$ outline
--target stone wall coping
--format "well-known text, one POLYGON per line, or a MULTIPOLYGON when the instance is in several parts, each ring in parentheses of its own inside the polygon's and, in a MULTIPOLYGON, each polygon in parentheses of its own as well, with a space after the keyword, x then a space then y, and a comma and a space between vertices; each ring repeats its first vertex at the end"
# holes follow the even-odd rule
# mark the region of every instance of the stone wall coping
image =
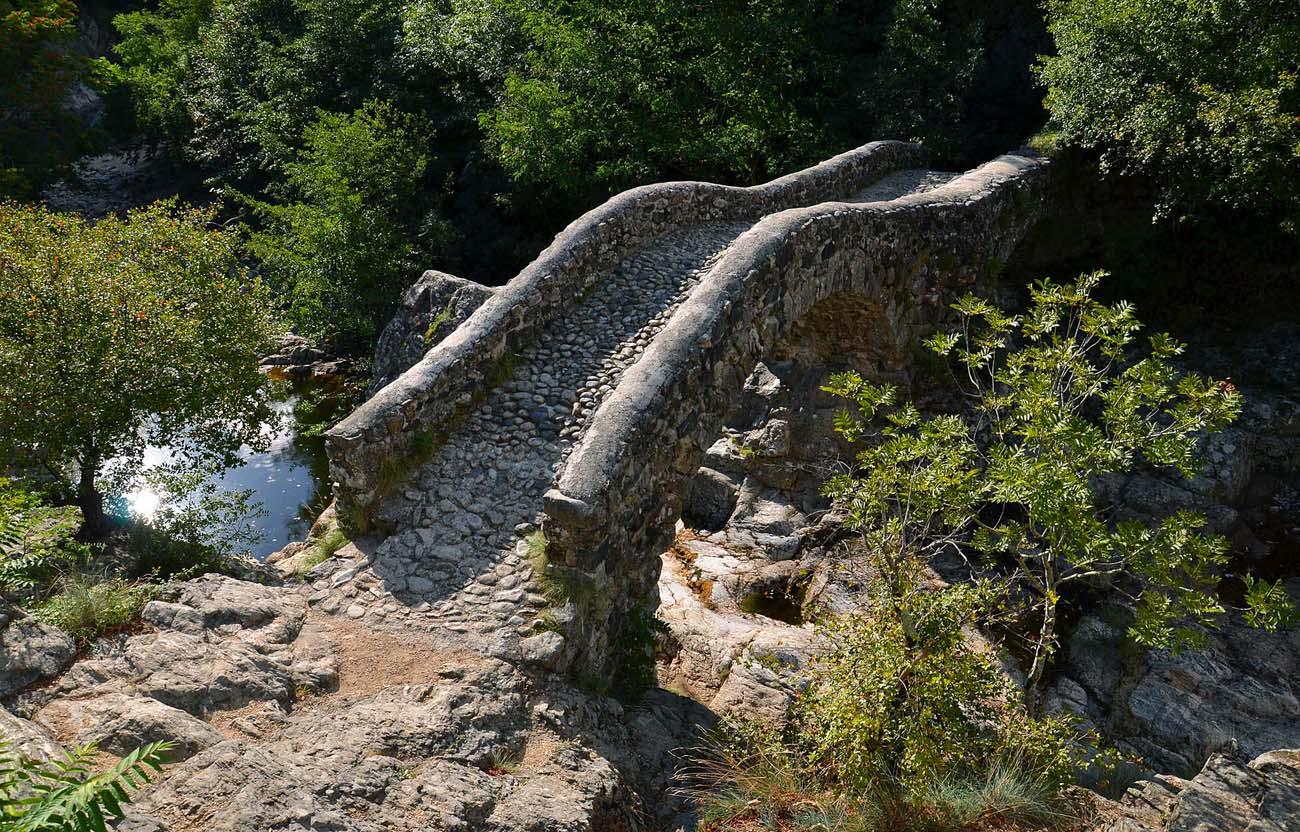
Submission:
POLYGON ((658 417, 658 403, 670 400, 669 391, 692 369, 692 357, 724 335, 727 310, 742 297, 746 280, 769 261, 775 261, 796 231, 828 218, 847 214, 879 217, 978 203, 1011 183, 1046 169, 1046 161, 1032 156, 1003 155, 933 190, 884 201, 867 203, 829 202, 771 213, 738 238, 657 335, 637 362, 627 369, 613 391, 607 396, 563 469, 555 487, 546 493, 545 510, 552 521, 570 528, 587 528, 607 522, 608 490, 620 470, 620 460, 642 442, 651 441, 648 423, 658 417))

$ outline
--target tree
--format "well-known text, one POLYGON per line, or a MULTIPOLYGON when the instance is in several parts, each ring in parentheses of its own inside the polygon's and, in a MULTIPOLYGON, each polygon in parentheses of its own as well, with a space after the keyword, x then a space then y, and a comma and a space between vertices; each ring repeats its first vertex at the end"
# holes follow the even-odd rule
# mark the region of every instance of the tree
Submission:
POLYGON ((386 321, 415 272, 444 249, 452 234, 444 221, 428 205, 420 186, 430 157, 427 126, 385 102, 369 101, 353 115, 322 113, 304 134, 304 149, 298 160, 286 166, 287 190, 293 201, 277 204, 244 196, 263 226, 251 235, 247 249, 262 263, 273 285, 289 300, 289 309, 297 327, 310 334, 366 341, 374 336, 386 321))
POLYGON ((786 0, 682 0, 672 3, 645 3, 634 0, 581 0, 541 5, 521 0, 498 0, 497 9, 520 28, 530 47, 506 75, 499 101, 479 117, 495 157, 523 185, 584 202, 598 194, 661 178, 685 175, 752 184, 876 137, 924 139, 947 149, 953 145, 943 140, 961 115, 963 98, 983 60, 983 8, 960 0, 803 3, 786 0))
MULTIPOLYGON (((1059 609, 1069 591, 1086 584, 1130 588, 1136 600, 1136 619, 1129 635, 1143 645, 1175 649, 1200 643, 1201 628, 1226 611, 1215 595, 1216 569, 1226 562, 1227 542, 1200 532, 1205 518, 1180 510, 1151 529, 1135 521, 1108 523, 1094 492, 1095 478, 1131 470, 1137 463, 1174 467, 1189 478, 1197 474, 1199 435, 1223 427, 1239 413, 1241 397, 1232 385, 1178 372, 1170 363, 1183 347, 1164 334, 1150 336, 1148 351, 1138 356, 1134 342, 1140 326, 1129 304, 1107 306, 1090 297, 1102 276, 1094 273, 1066 286, 1045 281, 1033 287, 1031 308, 1022 316, 1008 316, 972 295, 953 305, 962 320, 960 332, 935 336, 928 345, 942 356, 951 356, 973 402, 970 414, 924 418, 913 405, 896 406, 895 389, 870 384, 853 372, 835 375, 826 389, 851 400, 856 408, 839 413, 837 428, 851 441, 871 440, 859 453, 853 470, 830 479, 825 491, 846 514, 848 527, 862 531, 886 565, 951 547, 983 556, 990 567, 1008 572, 1012 592, 1037 619, 1027 684, 1031 703, 1057 646, 1059 609)), ((1284 619, 1285 596, 1273 584, 1252 581, 1249 621, 1275 627, 1284 619)))
POLYGON ((0 455, 44 466, 59 476, 75 475, 78 501, 90 531, 102 530, 106 521, 99 479, 110 459, 123 477, 141 470, 146 445, 171 446, 181 458, 232 463, 239 446, 264 443, 261 427, 270 416, 267 382, 257 371, 257 357, 268 348, 276 331, 269 292, 259 280, 249 278, 239 262, 235 234, 211 226, 212 212, 164 202, 92 224, 72 215, 52 213, 35 206, 0 204, 0 455))
POLYGON ((1213 205, 1284 215, 1293 225, 1300 217, 1300 196, 1293 184, 1300 176, 1300 5, 1282 0, 1052 0, 1047 5, 1048 23, 1058 54, 1043 58, 1039 75, 1048 88, 1046 103, 1065 140, 1099 151, 1105 167, 1152 177, 1161 193, 1160 214, 1195 213, 1213 205))
POLYGON ((102 69, 104 63, 88 61, 69 50, 69 43, 75 39, 77 7, 74 0, 0 0, 0 197, 26 198, 48 183, 88 146, 88 133, 66 106, 66 96, 74 82, 90 78, 93 69, 102 69))

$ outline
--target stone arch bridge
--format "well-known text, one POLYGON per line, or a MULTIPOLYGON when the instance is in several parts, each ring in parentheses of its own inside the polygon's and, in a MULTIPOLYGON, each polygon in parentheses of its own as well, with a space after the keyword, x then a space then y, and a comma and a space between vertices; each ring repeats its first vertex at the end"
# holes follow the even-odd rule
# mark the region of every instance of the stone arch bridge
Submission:
POLYGON ((999 268, 1042 208, 1047 163, 1029 156, 1005 155, 960 176, 926 170, 920 146, 877 141, 762 186, 739 188, 692 182, 651 185, 624 192, 575 221, 523 272, 495 291, 433 271, 416 283, 379 347, 383 388, 326 434, 326 444, 340 519, 353 535, 381 530, 385 536, 372 555, 393 594, 450 630, 475 636, 508 653, 533 634, 541 605, 519 539, 541 522, 550 567, 562 581, 581 583, 597 602, 551 612, 565 638, 549 637, 545 664, 606 678, 619 672, 615 646, 629 643, 658 604, 659 554, 669 545, 687 485, 736 402, 754 364, 819 303, 845 294, 857 297, 873 312, 862 324, 875 340, 903 350, 942 321, 953 298, 999 268))

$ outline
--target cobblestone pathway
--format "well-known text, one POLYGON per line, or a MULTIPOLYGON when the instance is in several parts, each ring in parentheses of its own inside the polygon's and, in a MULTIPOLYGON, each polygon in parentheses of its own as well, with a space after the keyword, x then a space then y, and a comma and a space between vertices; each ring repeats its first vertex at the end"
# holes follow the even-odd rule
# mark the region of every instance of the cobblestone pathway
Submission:
MULTIPOLYGON (((383 504, 380 517, 398 531, 333 572, 304 588, 313 606, 382 628, 419 626, 449 635, 460 634, 477 648, 504 655, 519 638, 529 635, 533 616, 546 602, 530 583, 531 574, 521 543, 542 510, 542 497, 595 411, 714 262, 751 223, 730 223, 695 227, 665 235, 625 259, 565 316, 547 327, 537 342, 517 356, 510 379, 492 391, 402 490, 383 504)), ((852 196, 851 201, 878 201, 936 187, 955 175, 903 170, 852 196)))

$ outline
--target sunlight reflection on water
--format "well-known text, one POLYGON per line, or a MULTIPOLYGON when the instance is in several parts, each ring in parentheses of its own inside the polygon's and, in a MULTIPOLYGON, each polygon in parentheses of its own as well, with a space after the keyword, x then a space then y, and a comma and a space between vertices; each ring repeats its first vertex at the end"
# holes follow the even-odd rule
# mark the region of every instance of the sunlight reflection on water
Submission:
MULTIPOLYGON (((265 424, 262 433, 271 440, 266 451, 254 452, 246 446, 239 450, 240 465, 215 478, 215 482, 225 491, 250 489, 253 503, 261 503, 267 514, 253 521, 264 537, 250 549, 253 555, 261 559, 290 542, 304 537, 311 523, 310 510, 315 508, 326 477, 326 464, 319 440, 299 439, 292 416, 296 395, 274 403, 274 409, 282 418, 281 424, 265 424)), ((164 497, 146 485, 137 485, 114 500, 114 508, 138 520, 149 521, 155 517, 164 497)), ((169 447, 150 447, 145 450, 144 460, 146 468, 171 462, 175 453, 169 447)))

